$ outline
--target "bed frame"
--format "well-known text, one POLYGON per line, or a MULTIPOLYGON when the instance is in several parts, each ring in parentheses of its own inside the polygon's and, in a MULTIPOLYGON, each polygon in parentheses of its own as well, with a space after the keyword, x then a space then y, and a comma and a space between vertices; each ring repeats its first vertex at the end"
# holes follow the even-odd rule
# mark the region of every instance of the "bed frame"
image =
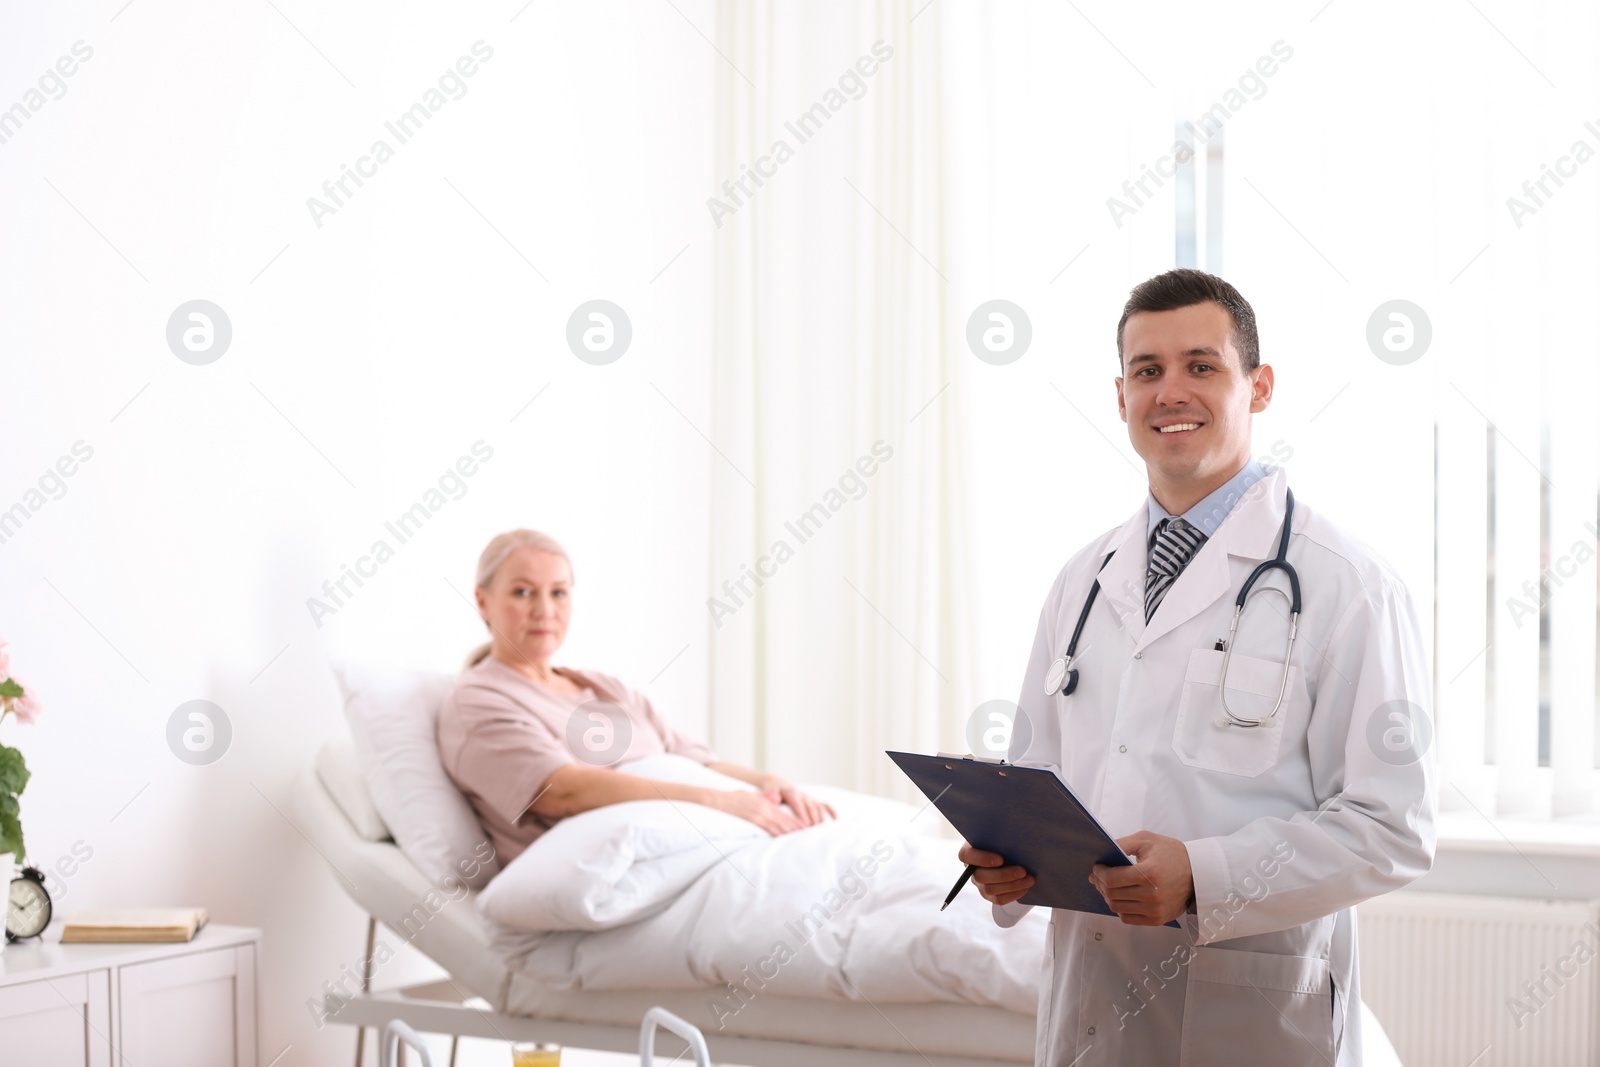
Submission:
MULTIPOLYGON (((447 980, 391 990, 366 992, 347 1006, 338 1021, 358 1026, 355 1065, 360 1067, 367 1026, 380 1032, 390 1020, 401 1019, 419 1032, 452 1035, 449 1067, 455 1067, 459 1038, 464 1036, 511 1041, 544 1041, 574 1048, 636 1054, 640 1043, 639 1026, 563 1020, 501 1014, 459 999, 459 990, 447 980)), ((1016 1060, 977 1059, 929 1052, 898 1052, 710 1034, 704 1036, 714 1062, 754 1067, 940 1067, 1015 1067, 1016 1060)), ((689 1045, 670 1032, 658 1032, 656 1054, 669 1062, 688 1053, 689 1045)))
MULTIPOLYGON (((368 917, 364 961, 372 962, 380 923, 449 972, 445 978, 400 988, 375 989, 370 965, 362 975, 361 992, 340 1005, 329 1021, 357 1027, 355 1067, 361 1067, 368 1026, 379 1031, 398 1018, 419 1032, 452 1035, 451 1067, 462 1035, 509 1041, 544 1041, 577 1048, 628 1053, 639 1050, 641 1018, 656 1004, 683 1015, 722 990, 561 994, 553 1011, 522 1015, 505 1009, 518 978, 501 964, 469 898, 446 906, 413 932, 400 926, 433 887, 386 835, 349 742, 334 741, 319 751, 315 766, 301 773, 295 791, 300 827, 368 917)), ((713 1061, 760 1067, 991 1067, 1032 1063, 1032 1016, 971 1004, 889 1005, 870 1009, 899 1036, 902 1048, 850 1045, 851 1032, 861 1035, 861 1004, 770 996, 755 1001, 760 1008, 738 1032, 713 1031, 705 1035, 713 1061), (794 1026, 765 1027, 759 1019, 763 1011, 769 1022, 789 1010, 815 1016, 837 1008, 840 1026, 818 1019, 800 1040, 794 1026), (963 1048, 937 1048, 919 1020, 959 1020, 963 1048)), ((670 1058, 688 1050, 688 1044, 670 1032, 658 1032, 657 1054, 670 1058)))

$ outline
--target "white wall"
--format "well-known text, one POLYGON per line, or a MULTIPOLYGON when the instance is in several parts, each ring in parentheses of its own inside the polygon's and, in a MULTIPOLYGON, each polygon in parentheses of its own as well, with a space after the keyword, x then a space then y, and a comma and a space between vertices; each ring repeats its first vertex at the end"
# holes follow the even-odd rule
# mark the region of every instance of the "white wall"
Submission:
POLYGON ((705 730, 705 608, 709 448, 701 435, 709 392, 710 175, 715 54, 685 18, 711 31, 711 4, 482 6, 135 3, 9 11, 0 41, 0 108, 9 107, 79 39, 94 53, 0 148, 1 508, 9 508, 80 439, 94 453, 0 548, 0 637, 10 641, 15 673, 45 704, 36 727, 7 722, 0 739, 22 747, 35 775, 22 800, 30 859, 50 865, 80 840, 94 855, 65 885, 61 908, 198 902, 218 921, 264 926, 262 1062, 293 1046, 281 1065, 348 1063, 349 1029, 314 1030, 304 1001, 361 954, 365 923, 289 820, 292 778, 343 720, 327 661, 343 655, 452 670, 484 631, 465 601, 478 552, 492 533, 521 524, 548 530, 573 550, 579 583, 569 655, 645 685, 671 719, 696 734, 705 730), (315 625, 305 603, 481 439, 494 457, 334 615, 315 625), (319 229, 305 205, 481 39, 494 56, 319 229), (610 367, 582 364, 563 343, 567 315, 596 296, 618 302, 633 320, 632 348, 610 367), (219 763, 189 767, 167 749, 166 722, 177 705, 199 697, 219 703, 233 725, 232 745, 219 763), (193 297, 217 302, 232 320, 232 347, 207 367, 181 363, 164 341, 168 315, 193 297))

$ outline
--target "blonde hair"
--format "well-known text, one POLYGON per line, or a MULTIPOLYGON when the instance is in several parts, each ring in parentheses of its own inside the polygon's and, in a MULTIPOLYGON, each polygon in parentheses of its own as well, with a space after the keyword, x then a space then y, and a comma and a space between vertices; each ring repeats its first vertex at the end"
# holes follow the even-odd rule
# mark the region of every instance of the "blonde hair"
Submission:
MULTIPOLYGON (((516 550, 526 548, 558 555, 566 561, 570 575, 572 571, 571 559, 563 546, 553 538, 541 532, 529 529, 518 529, 499 534, 490 541, 480 556, 475 584, 477 589, 487 590, 506 559, 516 550)), ((464 667, 471 668, 486 658, 492 649, 492 640, 475 648, 467 657, 464 667)))

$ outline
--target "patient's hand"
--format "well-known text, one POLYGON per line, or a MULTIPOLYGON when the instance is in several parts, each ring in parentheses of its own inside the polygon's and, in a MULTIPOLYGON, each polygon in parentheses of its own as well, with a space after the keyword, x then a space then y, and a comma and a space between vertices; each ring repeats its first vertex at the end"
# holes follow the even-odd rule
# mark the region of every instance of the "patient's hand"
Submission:
POLYGON ((713 790, 714 807, 753 823, 773 836, 777 836, 802 829, 804 824, 763 793, 734 790, 729 791, 713 790))
POLYGON ((837 818, 836 812, 831 806, 814 799, 786 779, 776 775, 767 775, 765 780, 758 784, 762 794, 775 804, 786 803, 804 827, 817 825, 831 818, 837 818))
POLYGON ((958 853, 958 858, 964 863, 975 865, 978 869, 973 873, 972 880, 984 898, 993 904, 1004 905, 1016 901, 1035 885, 1035 879, 1019 866, 1007 866, 1005 859, 998 854, 977 849, 964 842, 958 853))
MULTIPOLYGON (((799 820, 797 828, 818 825, 827 819, 838 817, 832 807, 816 800, 803 792, 787 779, 771 772, 760 771, 735 763, 714 760, 707 765, 710 769, 756 786, 756 796, 762 797, 772 806, 787 804, 795 819, 799 820)), ((750 818, 741 811, 741 817, 750 818)))

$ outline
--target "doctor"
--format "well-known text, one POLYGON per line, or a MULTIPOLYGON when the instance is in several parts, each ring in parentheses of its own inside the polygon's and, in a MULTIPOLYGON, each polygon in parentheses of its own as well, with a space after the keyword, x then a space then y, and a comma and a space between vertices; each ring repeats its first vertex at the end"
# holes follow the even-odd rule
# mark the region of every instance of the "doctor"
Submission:
MULTIPOLYGON (((1045 600, 1019 703, 1031 731, 1015 730, 1011 762, 1055 769, 1136 862, 1132 867, 1095 867, 1090 877, 1115 915, 1054 911, 1039 1010, 1036 1063, 1050 1066, 1271 1064, 1275 1067, 1353 1067, 1362 1063, 1355 904, 1409 883, 1430 869, 1435 845, 1430 671, 1411 595, 1389 565, 1290 492, 1286 473, 1251 459, 1251 416, 1272 401, 1274 370, 1260 363, 1254 311, 1231 284, 1200 271, 1180 268, 1135 287, 1118 326, 1117 402, 1134 447, 1148 465, 1149 495, 1126 523, 1094 540, 1065 565, 1045 600), (1299 577, 1301 611, 1291 632, 1292 579, 1277 565, 1259 575, 1233 633, 1238 590, 1279 552, 1299 577), (1067 672, 1051 665, 1064 655, 1096 578, 1099 582, 1067 672)), ((1034 883, 1025 870, 967 844, 960 853, 1001 926, 1013 925, 1028 908, 1016 902, 1034 883)))

